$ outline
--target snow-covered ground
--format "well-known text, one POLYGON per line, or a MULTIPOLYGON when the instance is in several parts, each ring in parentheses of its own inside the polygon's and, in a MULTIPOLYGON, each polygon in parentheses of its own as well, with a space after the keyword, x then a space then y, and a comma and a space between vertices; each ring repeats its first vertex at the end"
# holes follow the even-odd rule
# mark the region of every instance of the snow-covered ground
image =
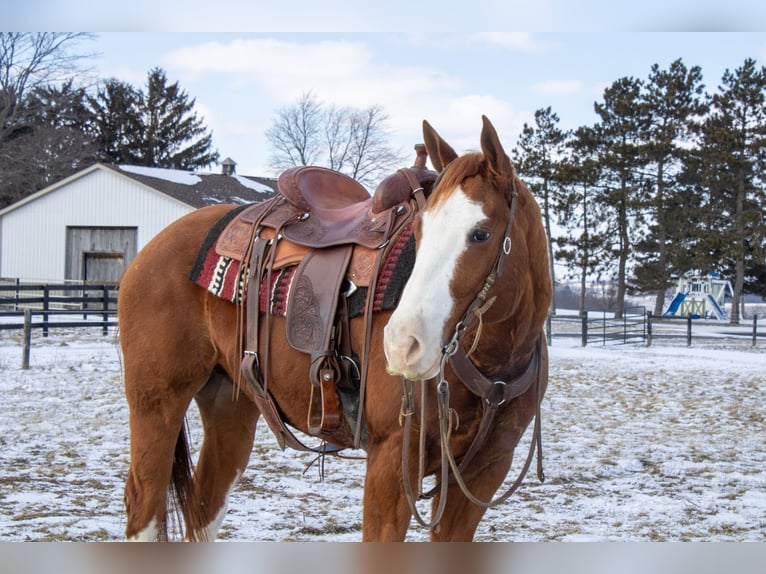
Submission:
MULTIPOLYGON (((551 346, 551 381, 543 408, 543 433, 546 482, 541 485, 531 471, 520 490, 506 504, 488 511, 476 535, 478 541, 766 541, 766 355, 763 344, 753 348, 749 341, 684 343, 660 342, 649 348, 637 345, 581 348, 578 339, 560 338, 551 346)), ((98 329, 55 329, 47 339, 34 332, 30 370, 21 370, 21 332, 0 331, 0 541, 78 541, 121 540, 124 524, 122 492, 128 465, 127 409, 122 392, 118 347, 112 335, 103 337, 98 329)), ((279 450, 269 430, 260 422, 251 463, 232 498, 220 538, 227 540, 307 541, 355 541, 361 538, 361 503, 364 461, 328 458, 325 479, 320 481, 310 455, 279 450)), ((428 534, 413 523, 407 540, 426 540, 428 534)), ((518 451, 516 469, 527 451, 524 443, 518 451)))

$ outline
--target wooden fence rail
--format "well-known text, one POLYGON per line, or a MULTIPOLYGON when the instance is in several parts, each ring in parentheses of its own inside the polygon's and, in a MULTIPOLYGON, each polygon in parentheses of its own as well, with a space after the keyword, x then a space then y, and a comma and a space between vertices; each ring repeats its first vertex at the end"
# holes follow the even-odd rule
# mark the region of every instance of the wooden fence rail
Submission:
POLYGON ((0 320, 0 330, 13 329, 42 329, 44 336, 48 336, 50 329, 56 327, 101 327, 105 335, 109 328, 117 326, 116 309, 118 288, 116 284, 27 284, 17 283, 0 285, 0 318, 11 318, 0 320))

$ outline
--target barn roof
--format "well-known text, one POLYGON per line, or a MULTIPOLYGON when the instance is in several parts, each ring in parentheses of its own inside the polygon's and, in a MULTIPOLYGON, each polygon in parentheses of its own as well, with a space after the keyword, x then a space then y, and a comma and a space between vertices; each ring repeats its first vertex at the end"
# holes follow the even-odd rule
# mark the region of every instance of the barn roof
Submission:
POLYGON ((277 179, 204 172, 194 172, 172 169, 125 165, 107 165, 107 167, 196 208, 222 203, 246 204, 261 201, 275 195, 277 188, 277 179))
POLYGON ((102 164, 98 163, 86 168, 31 195, 5 208, 0 210, 1 216, 64 186, 73 181, 97 170, 109 170, 169 196, 193 208, 222 203, 244 204, 262 201, 274 195, 277 191, 277 179, 269 178, 222 174, 209 172, 195 172, 180 170, 139 166, 102 164))

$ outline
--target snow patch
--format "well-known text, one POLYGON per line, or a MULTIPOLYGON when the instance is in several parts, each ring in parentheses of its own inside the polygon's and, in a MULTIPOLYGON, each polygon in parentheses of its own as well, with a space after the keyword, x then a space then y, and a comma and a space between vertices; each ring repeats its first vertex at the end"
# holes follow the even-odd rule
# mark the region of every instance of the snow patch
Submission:
POLYGON ((123 164, 118 166, 120 170, 138 175, 160 179, 179 184, 193 186, 201 182, 201 178, 197 175, 188 171, 164 168, 128 165, 123 164))

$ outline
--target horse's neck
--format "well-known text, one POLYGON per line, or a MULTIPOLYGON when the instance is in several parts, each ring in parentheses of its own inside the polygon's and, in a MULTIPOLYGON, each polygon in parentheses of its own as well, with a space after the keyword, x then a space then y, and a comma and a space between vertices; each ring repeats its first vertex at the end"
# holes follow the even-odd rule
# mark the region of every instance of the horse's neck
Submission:
MULTIPOLYGON (((514 378, 523 373, 533 356, 542 328, 534 325, 529 317, 525 318, 514 316, 496 323, 483 325, 478 344, 472 357, 477 367, 485 376, 506 380, 514 378), (498 363, 498 357, 503 357, 504 361, 498 363)), ((468 341, 466 348, 472 343, 473 337, 468 341)))

